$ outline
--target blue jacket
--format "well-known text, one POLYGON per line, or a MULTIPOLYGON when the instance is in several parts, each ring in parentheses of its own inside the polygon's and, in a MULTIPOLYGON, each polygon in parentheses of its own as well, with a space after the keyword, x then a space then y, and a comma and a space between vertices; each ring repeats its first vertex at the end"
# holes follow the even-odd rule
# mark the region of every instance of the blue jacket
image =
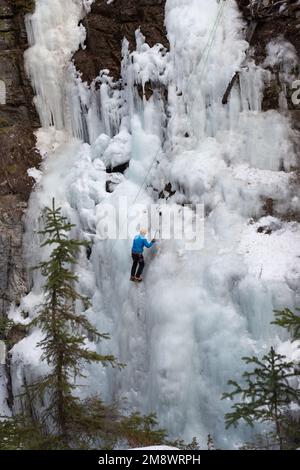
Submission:
POLYGON ((155 242, 148 242, 145 237, 139 234, 140 235, 136 235, 133 241, 132 251, 133 253, 142 254, 143 252, 144 246, 146 246, 148 248, 152 247, 154 243, 155 242))

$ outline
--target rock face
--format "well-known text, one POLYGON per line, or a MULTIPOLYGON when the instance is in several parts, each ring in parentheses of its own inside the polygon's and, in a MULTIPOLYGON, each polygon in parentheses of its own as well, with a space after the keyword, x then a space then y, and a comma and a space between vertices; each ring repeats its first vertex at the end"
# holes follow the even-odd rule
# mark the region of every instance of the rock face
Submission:
MULTIPOLYGON (((87 48, 76 53, 74 57, 75 63, 82 76, 83 80, 90 82, 97 77, 101 69, 108 69, 116 81, 120 76, 121 43, 125 36, 133 48, 135 41, 134 33, 136 29, 140 27, 147 41, 151 45, 159 42, 168 48, 168 42, 164 22, 164 12, 166 0, 115 0, 108 5, 106 0, 94 0, 90 14, 84 19, 84 24, 87 30, 87 48)), ((261 64, 266 59, 266 46, 271 40, 281 37, 290 42, 296 49, 300 58, 300 5, 298 0, 266 0, 262 1, 248 0, 236 0, 245 19, 249 26, 249 30, 253 29, 250 40, 251 52, 257 64, 261 64)), ((279 108, 279 95, 282 89, 279 79, 275 78, 266 89, 263 110, 275 109, 279 108)), ((291 108, 294 108, 290 101, 291 108)))
POLYGON ((107 4, 107 0, 95 0, 92 6, 91 13, 85 18, 84 25, 87 30, 87 48, 76 53, 74 58, 76 66, 83 73, 83 80, 90 82, 99 75, 100 70, 105 69, 109 69, 112 76, 117 80, 120 76, 121 45, 124 37, 130 42, 131 46, 135 46, 135 31, 140 27, 142 32, 146 37, 148 44, 153 45, 159 42, 168 48, 168 43, 164 22, 164 18, 165 0, 114 0, 113 3, 107 4))
POLYGON ((19 122, 28 125, 29 127, 38 126, 37 116, 32 101, 33 97, 33 93, 24 71, 24 60, 23 56, 24 50, 28 47, 27 38, 24 22, 24 13, 27 11, 18 6, 20 0, 0 0, 0 80, 5 83, 6 90, 5 105, 2 104, 0 108, 0 128, 8 128, 19 122))
MULTIPOLYGON (((250 42, 252 48, 251 53, 257 64, 262 64, 266 57, 266 48, 270 41, 278 39, 283 39, 291 43, 296 50, 300 61, 300 3, 296 0, 267 0, 263 1, 236 0, 248 24, 252 26, 253 32, 250 42)), ((282 90, 282 85, 278 77, 279 70, 269 69, 275 74, 275 78, 266 89, 264 99, 263 106, 263 110, 278 109, 279 105, 279 95, 282 90)), ((289 109, 295 111, 293 114, 295 125, 300 127, 300 106, 295 106, 290 98, 288 102, 289 109)), ((297 77, 300 75, 300 69, 298 65, 298 70, 294 70, 297 77)), ((293 91, 287 90, 291 96, 293 91)))
POLYGON ((9 305, 12 301, 17 302, 20 297, 26 293, 26 278, 22 258, 22 252, 23 216, 31 190, 33 181, 27 174, 27 169, 38 165, 39 158, 35 151, 35 140, 33 132, 39 125, 33 102, 33 92, 25 75, 23 53, 28 46, 24 22, 24 15, 32 5, 32 1, 16 0, 0 0, 0 161, 0 318, 5 314, 9 305))
MULTIPOLYGON (((300 2, 297 0, 264 0, 264 2, 252 0, 236 0, 250 28, 252 27, 253 33, 250 42, 251 50, 251 54, 257 64, 262 64, 266 57, 266 48, 269 43, 277 39, 283 39, 291 43, 294 47, 298 56, 298 65, 293 71, 296 78, 300 80, 300 2)), ((280 78, 280 68, 268 67, 274 77, 264 91, 263 110, 279 109, 280 104, 279 98, 283 88, 280 78)), ((295 103, 292 99, 293 89, 287 84, 286 89, 287 103, 289 115, 297 136, 294 142, 295 148, 300 155, 300 104, 295 103)), ((298 162, 295 179, 291 180, 291 184, 299 188, 300 184, 300 159, 298 155, 298 162)), ((273 209, 273 200, 266 200, 266 213, 272 215, 273 209)), ((296 210, 295 213, 285 214, 287 220, 299 220, 299 214, 296 210)))
POLYGON ((27 288, 22 256, 22 238, 23 234, 22 217, 26 208, 26 203, 18 201, 14 196, 1 197, 0 216, 0 311, 3 317, 12 301, 18 303, 20 297, 26 293, 27 288))
POLYGON ((274 39, 280 35, 293 44, 298 52, 300 58, 300 5, 298 0, 268 0, 262 1, 236 0, 245 17, 248 21, 255 20, 257 23, 252 43, 255 47, 257 60, 262 61, 265 57, 265 52, 266 46, 270 40, 274 39))

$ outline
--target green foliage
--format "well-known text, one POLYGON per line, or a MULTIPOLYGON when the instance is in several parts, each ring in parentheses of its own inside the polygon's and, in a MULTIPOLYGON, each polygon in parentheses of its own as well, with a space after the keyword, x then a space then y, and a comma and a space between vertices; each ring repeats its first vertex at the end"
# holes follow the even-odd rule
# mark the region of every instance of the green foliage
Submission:
POLYGON ((2 317, 4 318, 0 318, 0 338, 5 340, 7 337, 10 331, 13 327, 14 326, 14 322, 6 317, 2 317))
POLYGON ((77 276, 73 273, 78 252, 82 247, 86 247, 87 243, 70 238, 69 233, 73 227, 61 213, 61 209, 56 207, 53 199, 52 208, 45 209, 45 228, 40 233, 45 239, 41 246, 49 246, 51 250, 49 259, 39 264, 35 269, 40 269, 45 279, 44 292, 44 300, 30 326, 39 326, 44 337, 37 345, 42 351, 42 358, 49 366, 49 373, 39 378, 33 383, 24 385, 24 391, 21 396, 23 414, 12 418, 3 420, 0 424, 0 449, 91 449, 96 448, 113 449, 118 442, 125 442, 132 446, 159 444, 165 441, 166 432, 158 427, 156 416, 152 414, 145 417, 137 413, 124 418, 116 407, 104 404, 99 396, 94 396, 82 401, 75 394, 76 378, 84 376, 83 371, 86 364, 97 362, 103 366, 122 367, 112 355, 101 355, 87 347, 87 338, 102 340, 110 339, 108 334, 99 333, 82 312, 90 306, 89 300, 76 290, 77 276), (40 409, 38 416, 35 409, 40 409))
POLYGON ((244 372, 243 377, 246 386, 239 385, 236 381, 231 380, 227 383, 233 387, 233 391, 223 394, 222 399, 228 398, 232 400, 237 396, 241 397, 241 402, 235 403, 232 407, 233 411, 225 415, 226 428, 233 426, 237 426, 238 422, 242 419, 252 427, 255 421, 264 422, 269 422, 275 424, 276 435, 281 449, 283 445, 283 426, 286 420, 286 412, 291 403, 295 403, 300 404, 300 391, 291 386, 289 380, 294 377, 300 375, 299 371, 295 370, 294 362, 287 362, 286 357, 276 353, 272 347, 268 353, 260 360, 255 356, 242 358, 246 364, 255 366, 253 370, 244 372))
POLYGON ((8 349, 10 349, 27 334, 27 326, 19 323, 15 323, 13 320, 6 318, 8 317, 0 318, 0 340, 4 341, 8 349))
MULTIPOLYGON (((272 432, 266 432, 259 434, 255 434, 255 436, 253 442, 247 442, 240 447, 239 450, 274 450, 274 447, 277 447, 278 437, 274 431, 272 432)), ((287 449, 283 438, 282 442, 284 445, 284 449, 287 449)))
MULTIPOLYGON (((287 329, 292 335, 294 341, 295 340, 300 340, 300 316, 295 314, 290 310, 287 308, 283 309, 285 310, 279 311, 280 310, 275 310, 275 316, 276 320, 272 323, 287 329)), ((300 312, 300 309, 296 309, 297 312, 300 312)))
MULTIPOLYGON (((93 409, 103 409, 102 401, 94 399, 93 406, 89 410, 74 394, 76 378, 85 376, 82 371, 85 364, 98 362, 105 366, 121 366, 112 355, 101 355, 86 346, 87 338, 91 336, 100 340, 109 339, 109 335, 100 333, 93 327, 85 315, 78 312, 80 304, 83 309, 89 308, 89 300, 76 291, 75 287, 78 280, 72 269, 76 262, 76 257, 80 248, 88 243, 69 238, 69 233, 74 226, 68 222, 66 218, 61 215, 61 209, 56 207, 53 199, 52 208, 45 208, 45 229, 39 233, 46 238, 41 246, 50 246, 52 250, 49 259, 39 264, 36 269, 41 269, 42 274, 45 278, 44 292, 45 300, 32 324, 39 327, 43 334, 43 339, 37 344, 42 351, 42 360, 46 361, 50 367, 50 372, 33 383, 28 388, 31 398, 42 400, 47 397, 48 407, 43 413, 42 417, 43 421, 52 423, 63 447, 78 446, 83 433, 80 427, 80 422, 84 423, 87 435, 96 430, 89 412, 93 409)), ((95 424, 100 422, 95 418, 95 424)))
POLYGON ((164 443, 166 438, 166 430, 158 428, 158 423, 157 418, 155 414, 151 414, 144 416, 138 413, 134 413, 128 417, 122 419, 119 425, 119 435, 123 437, 128 443, 130 447, 136 447, 158 445, 164 443))
POLYGON ((208 433, 207 445, 207 449, 210 450, 215 450, 214 441, 211 435, 209 434, 208 433))
MULTIPOLYGON (((69 426, 73 434, 72 442, 63 441, 60 436, 49 431, 43 422, 28 415, 20 415, 10 418, 0 418, 0 450, 78 450, 95 449, 112 450, 119 444, 133 447, 165 444, 176 446, 166 441, 166 431, 159 428, 155 414, 145 416, 135 413, 126 418, 121 415, 116 407, 104 404, 99 397, 92 397, 78 403, 78 409, 74 408, 74 413, 69 422, 69 426)), ((179 447, 186 450, 198 449, 198 444, 194 438, 192 444, 179 447)))
POLYGON ((43 428, 38 422, 33 421, 22 415, 20 415, 13 417, 0 417, 0 450, 39 450, 54 449, 57 444, 57 438, 53 436, 49 436, 45 435, 43 428))
POLYGON ((182 439, 178 439, 173 441, 168 441, 168 439, 165 443, 166 445, 177 448, 181 450, 200 450, 200 446, 198 442, 196 437, 193 437, 192 441, 189 443, 187 443, 183 440, 182 439))
POLYGON ((114 448, 119 438, 118 431, 118 427, 120 416, 118 409, 112 405, 110 406, 104 404, 98 395, 93 397, 90 397, 79 403, 70 418, 70 429, 72 430, 73 438, 72 448, 81 449, 89 449, 93 448, 110 450, 114 448))
MULTIPOLYGON (((290 333, 292 337, 292 341, 300 340, 300 314, 299 316, 300 309, 296 307, 296 312, 299 314, 293 313, 290 309, 286 308, 282 310, 274 310, 275 317, 275 321, 272 323, 284 328, 290 333)), ((283 431, 286 445, 286 448, 290 449, 294 449, 300 447, 300 424, 299 419, 293 418, 292 414, 286 414, 286 420, 283 431)), ((299 367, 299 364, 295 364, 295 366, 299 367)))
MULTIPOLYGON (((292 419, 287 413, 282 423, 281 432, 281 442, 283 450, 295 450, 299 448, 300 444, 300 424, 299 420, 292 419)), ((239 450, 274 450, 274 443, 278 443, 278 437, 275 431, 265 432, 260 434, 256 434, 253 442, 248 442, 243 445, 239 450)))

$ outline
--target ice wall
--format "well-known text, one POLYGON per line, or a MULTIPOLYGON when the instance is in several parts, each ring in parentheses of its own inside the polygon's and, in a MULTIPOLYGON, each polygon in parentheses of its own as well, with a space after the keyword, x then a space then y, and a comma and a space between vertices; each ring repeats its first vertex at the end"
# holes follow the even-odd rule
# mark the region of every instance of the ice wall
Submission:
MULTIPOLYGON (((121 372, 94 366, 87 370, 89 387, 80 393, 101 392, 106 399, 127 399, 127 407, 145 412, 155 411, 172 437, 190 438, 197 436, 203 447, 208 433, 212 434, 219 448, 236 446, 246 435, 245 428, 225 432, 223 417, 231 404, 219 400, 229 378, 239 377, 242 370, 241 356, 265 352, 272 343, 294 354, 288 343, 271 324, 273 308, 299 305, 300 239, 298 224, 265 214, 265 200, 272 198, 284 212, 300 202, 290 182, 295 158, 293 144, 294 134, 287 116, 276 111, 262 112, 261 105, 265 83, 269 74, 249 60, 245 67, 245 52, 248 46, 244 39, 244 26, 234 0, 166 0, 166 24, 171 47, 168 53, 159 45, 149 48, 141 33, 137 31, 137 49, 129 53, 127 41, 123 43, 122 88, 115 87, 105 71, 90 88, 81 83, 70 62, 72 53, 85 38, 85 32, 78 22, 83 14, 83 4, 78 0, 37 0, 37 10, 28 20, 31 44, 26 56, 26 65, 36 91, 36 103, 43 126, 37 133, 39 149, 43 158, 41 173, 34 172, 37 182, 30 204, 27 220, 28 265, 36 265, 39 258, 48 255, 35 247, 39 241, 33 232, 40 224, 38 213, 54 197, 77 227, 76 235, 94 241, 90 261, 81 253, 77 270, 81 291, 92 298, 92 308, 86 313, 101 331, 110 332, 112 339, 107 343, 90 346, 115 354, 127 367, 121 372), (129 209, 134 201, 148 205, 154 202, 179 205, 205 203, 205 244, 201 251, 184 251, 176 240, 161 241, 159 255, 147 252, 144 284, 139 286, 129 283, 131 240, 103 241, 100 236, 103 204, 110 204, 117 209, 121 196, 129 199, 129 209), (228 105, 222 105, 222 97, 232 76, 238 69, 241 83, 233 88, 228 105), (155 91, 149 100, 139 95, 135 84, 145 85, 150 80, 155 91), (157 198, 168 182, 176 192, 167 202, 157 198), (115 167, 128 161, 130 166, 125 173, 106 174, 105 167, 115 167), (107 183, 114 191, 107 193, 107 183), (167 89, 168 101, 162 98, 167 89)), ((20 388, 24 371, 30 377, 40 372, 39 353, 34 346, 39 333, 35 331, 13 348, 13 384, 15 392, 20 388)), ((42 279, 35 273, 32 291, 10 315, 22 321, 22 310, 35 316, 35 307, 41 299, 42 279)))
POLYGON ((73 105, 76 94, 72 81, 72 75, 73 69, 70 62, 73 55, 80 46, 84 47, 86 33, 85 29, 79 22, 86 14, 93 0, 36 0, 35 12, 31 15, 26 15, 26 27, 30 47, 25 53, 25 61, 26 71, 31 80, 35 94, 35 104, 43 127, 48 127, 52 125, 59 130, 71 128, 74 121, 74 117, 76 113, 80 115, 80 109, 74 109, 73 105))

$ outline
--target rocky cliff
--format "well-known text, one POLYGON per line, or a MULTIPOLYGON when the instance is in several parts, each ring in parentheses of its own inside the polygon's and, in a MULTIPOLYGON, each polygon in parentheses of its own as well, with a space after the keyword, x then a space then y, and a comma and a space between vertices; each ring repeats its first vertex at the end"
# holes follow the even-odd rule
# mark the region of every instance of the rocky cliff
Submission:
MULTIPOLYGON (((288 41, 296 50, 300 59, 300 3, 296 0, 270 0, 260 1, 236 0, 251 32, 249 39, 250 47, 251 45, 250 53, 257 64, 263 64, 266 58, 268 44, 272 41, 280 39, 288 41)), ((279 105, 279 96, 282 90, 282 86, 279 76, 280 70, 269 67, 270 71, 274 74, 274 78, 266 89, 263 106, 264 110, 273 109, 278 109, 279 105)), ((287 91, 289 109, 295 111, 293 115, 296 126, 300 127, 300 107, 295 105, 290 98, 293 92, 291 89, 287 91)), ((300 74, 299 64, 294 71, 295 75, 298 78, 300 74)))
POLYGON ((76 53, 74 58, 76 66, 83 73, 83 80, 90 82, 99 75, 100 70, 105 69, 109 69, 112 76, 117 80, 120 75, 121 46, 124 36, 128 39, 132 48, 134 48, 135 42, 135 32, 139 27, 146 38, 148 44, 152 45, 160 43, 168 47, 168 42, 164 22, 165 14, 164 12, 166 0, 116 0, 108 5, 107 0, 94 0, 90 14, 84 19, 84 25, 87 30, 87 46, 85 50, 81 50, 76 53))
POLYGON ((27 174, 27 169, 38 165, 39 158, 35 151, 35 140, 33 132, 39 123, 33 104, 33 93, 24 71, 23 53, 27 46, 27 39, 24 22, 24 15, 33 7, 33 2, 20 0, 0 0, 0 77, 1 93, 0 116, 0 319, 6 311, 12 301, 16 302, 26 291, 26 278, 22 258, 22 242, 23 224, 22 219, 32 187, 32 181, 27 174))
POLYGON ((262 1, 236 0, 245 18, 248 22, 253 21, 257 23, 251 44, 255 46, 257 60, 262 61, 265 57, 266 45, 273 39, 281 35, 295 46, 300 57, 300 6, 298 0, 268 0, 262 1))

